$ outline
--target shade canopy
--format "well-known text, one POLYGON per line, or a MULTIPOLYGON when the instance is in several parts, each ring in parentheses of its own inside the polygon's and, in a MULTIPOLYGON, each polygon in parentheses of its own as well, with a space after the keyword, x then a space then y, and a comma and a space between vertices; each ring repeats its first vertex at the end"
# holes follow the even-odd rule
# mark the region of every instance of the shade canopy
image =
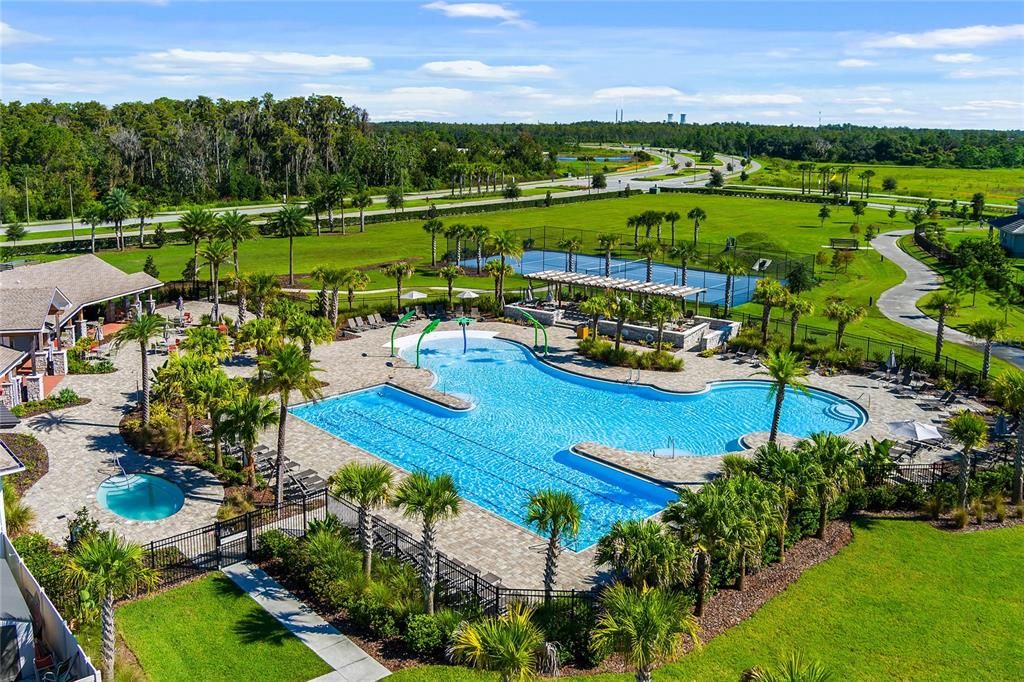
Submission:
POLYGON ((457 294, 457 298, 462 299, 474 299, 479 297, 479 294, 471 290, 463 290, 457 294))
POLYGON ((915 421, 898 421, 888 423, 888 427, 893 434, 898 437, 905 440, 916 440, 920 441, 939 440, 943 438, 941 434, 935 426, 915 421))
POLYGON ((674 285, 651 282, 643 282, 638 280, 590 275, 584 273, 557 271, 540 271, 526 275, 529 280, 536 280, 549 283, 556 283, 634 293, 659 296, 678 299, 683 299, 697 295, 707 290, 703 288, 674 285))
POLYGON ((416 300, 425 299, 429 297, 420 291, 411 290, 401 295, 400 299, 411 300, 416 300))

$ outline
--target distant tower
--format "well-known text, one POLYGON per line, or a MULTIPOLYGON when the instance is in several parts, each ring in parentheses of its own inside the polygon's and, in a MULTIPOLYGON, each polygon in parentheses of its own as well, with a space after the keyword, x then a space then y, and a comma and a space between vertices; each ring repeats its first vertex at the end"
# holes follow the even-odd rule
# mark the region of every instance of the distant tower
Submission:
POLYGON ((679 116, 679 124, 681 125, 685 124, 686 120, 686 114, 684 113, 680 113, 679 116))
POLYGON ((668 113, 667 116, 667 123, 669 123, 669 124, 673 123, 673 113, 668 113))

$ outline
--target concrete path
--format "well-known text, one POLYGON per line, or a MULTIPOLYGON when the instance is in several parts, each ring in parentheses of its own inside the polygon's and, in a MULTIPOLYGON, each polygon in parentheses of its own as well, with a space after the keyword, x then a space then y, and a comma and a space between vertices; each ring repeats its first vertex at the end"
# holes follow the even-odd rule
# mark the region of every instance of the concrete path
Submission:
POLYGON ((387 669, 348 639, 254 564, 246 561, 221 569, 230 579, 315 653, 335 670, 315 680, 326 682, 372 682, 387 677, 390 673, 387 669))
MULTIPOLYGON (((916 304, 925 295, 940 288, 942 283, 942 277, 929 267, 901 249, 897 243, 901 237, 913 233, 912 228, 880 234, 870 243, 878 253, 896 263, 906 274, 905 280, 882 293, 877 302, 878 308, 887 318, 909 327, 934 335, 938 326, 936 321, 918 309, 916 304)), ((992 354, 1024 369, 1024 349, 994 343, 992 354)), ((983 351, 984 342, 963 332, 946 326, 944 333, 945 340, 970 346, 983 351)))

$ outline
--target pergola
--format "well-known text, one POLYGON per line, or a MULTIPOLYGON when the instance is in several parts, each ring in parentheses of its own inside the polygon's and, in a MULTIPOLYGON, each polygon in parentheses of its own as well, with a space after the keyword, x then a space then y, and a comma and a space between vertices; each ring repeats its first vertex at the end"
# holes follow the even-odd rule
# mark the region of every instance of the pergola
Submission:
POLYGON ((528 279, 557 284, 563 284, 609 290, 679 299, 685 299, 706 292, 705 288, 664 284, 652 282, 642 282, 637 280, 591 275, 583 273, 550 270, 525 275, 528 279))

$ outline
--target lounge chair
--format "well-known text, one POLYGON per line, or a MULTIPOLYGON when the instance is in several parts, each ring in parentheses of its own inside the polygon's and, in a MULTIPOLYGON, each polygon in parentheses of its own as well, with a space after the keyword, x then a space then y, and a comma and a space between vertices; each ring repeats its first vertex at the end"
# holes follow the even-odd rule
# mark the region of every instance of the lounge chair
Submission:
POLYGON ((349 317, 346 321, 346 325, 345 330, 354 333, 358 333, 359 329, 355 319, 349 317))
POLYGON ((382 328, 388 326, 386 322, 382 318, 379 313, 373 312, 369 317, 369 322, 373 328, 382 328))
POLYGON ((476 307, 472 307, 471 310, 470 317, 479 321, 480 320, 482 319, 480 313, 479 309, 476 307))

